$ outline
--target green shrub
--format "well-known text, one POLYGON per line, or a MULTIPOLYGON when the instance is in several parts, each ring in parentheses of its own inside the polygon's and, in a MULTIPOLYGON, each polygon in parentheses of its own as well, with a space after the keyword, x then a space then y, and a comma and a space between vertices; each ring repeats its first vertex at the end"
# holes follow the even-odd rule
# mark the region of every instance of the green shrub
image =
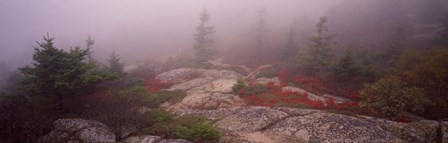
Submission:
POLYGON ((247 87, 246 82, 241 78, 240 77, 237 81, 237 83, 232 86, 232 90, 234 93, 238 93, 240 90, 241 89, 247 87))
POLYGON ((246 88, 241 88, 243 89, 239 91, 239 95, 242 97, 248 97, 246 96, 256 95, 264 93, 269 92, 270 89, 269 88, 267 85, 255 85, 251 86, 247 86, 246 88))
POLYGON ((205 143, 206 142, 218 142, 220 137, 221 137, 220 132, 211 124, 207 122, 197 122, 188 127, 180 127, 176 128, 175 133, 175 135, 181 138, 192 141, 197 142, 205 143))
POLYGON ((150 96, 150 94, 145 86, 134 86, 125 91, 127 94, 132 95, 148 96, 150 96))
POLYGON ((151 95, 146 97, 147 102, 148 102, 147 106, 151 108, 157 108, 162 104, 166 102, 170 103, 171 104, 180 102, 186 95, 186 93, 182 91, 162 91, 156 94, 151 94, 151 95))
POLYGON ((150 116, 150 118, 153 123, 166 122, 172 119, 172 117, 171 113, 164 110, 158 109, 151 111, 150 116))
POLYGON ((410 86, 396 77, 391 77, 387 78, 384 78, 374 83, 369 85, 361 91, 360 96, 360 106, 365 107, 372 111, 375 114, 383 117, 394 118, 398 116, 402 111, 407 111, 410 109, 415 112, 419 111, 423 111, 423 106, 428 104, 431 102, 425 97, 422 89, 410 86))
MULTIPOLYGON (((159 120, 159 122, 156 122, 150 127, 142 130, 143 134, 151 134, 161 136, 165 138, 174 139, 180 138, 183 139, 195 142, 207 143, 210 142, 218 142, 221 136, 221 132, 217 129, 203 117, 199 116, 195 116, 189 115, 191 116, 186 116, 175 118, 171 118, 168 120, 159 120)), ((164 114, 166 113, 161 112, 153 114, 154 115, 162 113, 164 114)))

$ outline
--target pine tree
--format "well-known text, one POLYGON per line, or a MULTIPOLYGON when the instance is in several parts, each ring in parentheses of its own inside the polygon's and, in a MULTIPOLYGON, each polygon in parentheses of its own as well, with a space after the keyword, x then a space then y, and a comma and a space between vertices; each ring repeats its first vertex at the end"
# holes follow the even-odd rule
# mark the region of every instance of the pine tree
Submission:
POLYGON ((124 69, 124 64, 120 62, 120 59, 118 55, 113 51, 108 60, 108 70, 111 72, 115 73, 119 76, 123 76, 125 74, 124 69))
POLYGON ((196 29, 198 31, 197 32, 194 36, 195 41, 194 48, 196 57, 196 61, 198 65, 202 65, 206 63, 214 57, 215 51, 211 49, 211 46, 213 42, 213 38, 211 36, 214 32, 214 28, 213 26, 209 26, 208 23, 210 19, 208 12, 205 9, 201 12, 200 17, 200 22, 196 29))
POLYGON ((328 22, 326 17, 322 17, 318 23, 316 25, 317 29, 316 31, 316 35, 311 38, 312 43, 309 47, 307 63, 308 68, 313 72, 320 72, 329 67, 330 61, 331 51, 330 47, 331 41, 332 40, 334 36, 329 34, 328 31, 326 24, 328 22))

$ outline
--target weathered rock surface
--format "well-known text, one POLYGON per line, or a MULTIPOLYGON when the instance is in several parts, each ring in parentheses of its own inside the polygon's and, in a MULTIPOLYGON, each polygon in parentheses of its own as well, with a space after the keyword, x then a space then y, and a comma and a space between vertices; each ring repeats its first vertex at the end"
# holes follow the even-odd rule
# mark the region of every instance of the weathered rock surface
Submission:
POLYGON ((122 126, 121 126, 118 131, 118 135, 117 133, 119 139, 121 139, 127 137, 132 134, 138 132, 138 128, 134 125, 130 124, 126 124, 122 126))
POLYGON ((154 78, 160 80, 163 82, 167 82, 175 84, 178 83, 184 82, 195 78, 204 71, 199 69, 184 68, 180 68, 182 69, 177 69, 168 71, 158 75, 154 78))
POLYGON ((280 77, 269 78, 263 77, 259 77, 261 78, 256 78, 253 82, 253 84, 257 84, 266 85, 270 83, 274 83, 275 86, 280 86, 281 82, 279 78, 280 77))
POLYGON ((188 109, 211 109, 224 108, 231 107, 235 103, 243 101, 239 97, 232 94, 232 87, 242 75, 232 71, 224 70, 215 70, 195 69, 183 68, 165 72, 155 77, 163 82, 176 83, 168 89, 166 89, 172 91, 177 90, 181 90, 186 91, 187 95, 181 102, 173 105, 169 105, 165 104, 164 105, 168 110, 173 111, 188 109))
POLYGON ((129 137, 125 139, 122 141, 120 142, 125 143, 157 143, 163 140, 162 139, 162 138, 158 136, 155 136, 145 135, 143 136, 135 136, 129 137))
POLYGON ((287 92, 295 92, 303 94, 307 94, 309 99, 313 101, 322 101, 325 105, 329 99, 334 99, 336 103, 342 103, 349 102, 350 100, 339 96, 335 96, 327 94, 323 95, 324 96, 317 95, 302 89, 297 87, 287 86, 286 87, 282 87, 282 91, 287 92))
POLYGON ((418 121, 420 122, 405 123, 395 122, 388 120, 371 117, 365 116, 360 116, 360 118, 363 118, 378 125, 379 126, 383 129, 393 134, 398 137, 405 139, 407 141, 415 143, 436 142, 440 142, 442 134, 443 125, 435 121, 426 120, 418 121))
POLYGON ((315 94, 311 93, 307 91, 296 87, 288 86, 287 87, 283 87, 282 90, 282 91, 287 92, 295 92, 303 94, 307 94, 308 95, 308 99, 315 101, 319 100, 323 102, 324 102, 328 99, 322 96, 319 96, 315 94))
POLYGON ((116 138, 113 131, 108 127, 104 124, 96 121, 81 119, 59 119, 54 122, 54 128, 51 132, 44 136, 39 139, 39 142, 52 143, 52 142, 56 143, 71 142, 97 142, 108 143, 115 142, 116 138))
POLYGON ((437 137, 434 134, 438 127, 437 122, 430 121, 426 121, 411 123, 399 123, 391 121, 362 117, 355 117, 332 113, 319 110, 280 107, 276 108, 260 107, 242 107, 238 108, 228 108, 216 110, 188 110, 175 112, 175 116, 196 115, 201 115, 207 118, 224 132, 221 142, 250 142, 261 143, 272 142, 276 143, 303 142, 392 142, 396 143, 403 142, 435 142, 437 137))
POLYGON ((191 142, 186 140, 180 139, 172 139, 162 140, 162 138, 158 136, 144 135, 142 136, 135 136, 129 137, 121 141, 121 143, 193 143, 191 142))
POLYGON ((248 74, 246 79, 250 81, 254 80, 258 78, 259 78, 259 74, 262 72, 270 71, 274 70, 274 67, 271 65, 264 65, 260 66, 255 69, 250 73, 248 74))

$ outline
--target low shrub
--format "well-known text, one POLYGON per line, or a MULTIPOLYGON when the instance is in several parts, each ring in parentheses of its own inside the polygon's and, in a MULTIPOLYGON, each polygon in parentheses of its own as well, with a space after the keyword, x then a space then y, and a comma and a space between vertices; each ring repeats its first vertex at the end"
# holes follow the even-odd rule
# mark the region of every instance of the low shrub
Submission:
MULTIPOLYGON (((179 138, 195 142, 204 143, 214 142, 218 142, 221 136, 221 132, 217 129, 203 117, 190 115, 176 118, 171 118, 171 116, 168 118, 160 118, 151 126, 142 130, 142 134, 149 134, 161 136, 165 138, 172 139, 177 139, 179 138)), ((169 117, 165 115, 169 112, 157 111, 152 115, 158 115, 162 114, 164 116, 169 117)))
POLYGON ((360 98, 360 106, 370 109, 373 113, 379 116, 390 118, 396 118, 403 111, 410 111, 414 112, 423 111, 423 106, 430 104, 430 101, 425 97, 422 89, 410 86, 406 83, 402 81, 397 77, 387 77, 389 78, 384 78, 372 84, 367 85, 366 88, 361 91, 360 98))
POLYGON ((0 142, 5 143, 31 142, 35 142, 40 137, 46 134, 51 130, 53 121, 59 118, 59 114, 51 110, 42 109, 38 107, 28 103, 21 101, 0 101, 0 142))
POLYGON ((145 101, 135 96, 129 95, 112 94, 107 92, 101 92, 90 96, 82 98, 81 102, 80 100, 81 105, 77 106, 79 109, 78 113, 75 112, 78 117, 95 120, 104 123, 118 132, 121 127, 129 124, 134 125, 138 128, 143 128, 152 123, 150 115, 146 113, 142 113, 137 109, 145 107, 145 101))
POLYGON ((166 102, 170 103, 171 104, 180 102, 187 94, 183 91, 179 91, 162 91, 158 93, 154 94, 150 94, 152 95, 146 97, 147 107, 153 108, 157 108, 162 104, 166 102))
POLYGON ((239 97, 243 97, 243 98, 248 96, 260 94, 264 93, 269 92, 270 89, 269 88, 267 85, 250 85, 252 86, 248 86, 245 88, 240 89, 238 93, 241 96, 239 97))
POLYGON ((248 87, 247 86, 246 82, 241 78, 240 77, 237 81, 237 83, 232 86, 232 90, 234 93, 238 93, 241 89, 248 87))

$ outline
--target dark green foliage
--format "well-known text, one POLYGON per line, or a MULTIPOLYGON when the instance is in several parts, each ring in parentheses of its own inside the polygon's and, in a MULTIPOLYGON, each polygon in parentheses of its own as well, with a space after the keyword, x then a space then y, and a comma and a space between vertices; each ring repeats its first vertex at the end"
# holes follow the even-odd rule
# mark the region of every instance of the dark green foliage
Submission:
POLYGON ((195 36, 195 41, 194 48, 196 61, 198 65, 202 65, 206 63, 214 57, 215 51, 210 48, 212 47, 210 47, 213 42, 213 40, 211 36, 214 32, 214 28, 213 26, 209 26, 208 23, 210 19, 208 12, 205 9, 201 12, 200 17, 200 24, 196 27, 197 33, 193 36, 195 36))
POLYGON ((60 96, 68 94, 66 93, 74 94, 76 93, 72 91, 80 90, 85 86, 82 80, 81 80, 84 73, 86 73, 91 67, 87 63, 83 62, 84 58, 87 54, 87 50, 83 50, 79 48, 71 49, 69 53, 61 49, 57 49, 53 46, 53 42, 54 38, 50 38, 47 34, 47 37, 44 37, 44 43, 38 43, 39 47, 34 48, 35 52, 33 56, 33 60, 37 63, 33 63, 33 67, 27 66, 20 71, 25 75, 26 81, 24 84, 24 87, 28 94, 35 95, 60 96))
POLYGON ((120 128, 130 124, 135 126, 138 128, 143 128, 151 124, 152 121, 149 113, 144 111, 148 110, 143 106, 146 104, 144 98, 139 96, 129 95, 123 95, 112 92, 98 92, 93 95, 80 97, 81 96, 75 96, 70 98, 66 98, 65 103, 66 108, 68 108, 71 113, 64 116, 71 118, 82 118, 89 119, 97 121, 104 123, 110 127, 115 131, 117 136, 119 135, 120 128))
POLYGON ((221 136, 220 133, 212 124, 205 121, 198 121, 200 122, 196 122, 189 126, 185 127, 178 127, 176 130, 175 134, 180 138, 186 139, 192 141, 201 143, 205 143, 210 142, 210 143, 214 142, 218 142, 221 136))
POLYGON ((171 113, 161 109, 156 109, 152 111, 151 110, 150 119, 153 122, 151 123, 156 123, 167 122, 171 120, 172 120, 172 117, 171 113))
POLYGON ((247 87, 247 85, 245 81, 241 78, 240 77, 237 81, 237 83, 232 86, 232 91, 235 93, 237 93, 242 89, 246 87, 247 87))
POLYGON ((46 134, 51 130, 53 125, 52 122, 58 118, 57 112, 29 104, 23 100, 23 98, 18 99, 13 99, 16 101, 1 99, 3 100, 0 104, 0 142, 5 143, 28 143, 37 142, 38 138, 46 134))
POLYGON ((336 82, 340 83, 353 84, 362 84, 370 81, 376 77, 374 72, 371 66, 365 63, 361 62, 359 62, 359 58, 353 53, 351 49, 347 49, 344 55, 340 58, 337 61, 332 67, 331 74, 336 81, 336 82))
POLYGON ((424 115, 433 118, 446 118, 448 114, 448 97, 446 96, 448 93, 448 49, 432 49, 425 52, 407 50, 401 54, 396 62, 397 72, 405 81, 420 88, 424 89, 430 99, 435 103, 435 107, 427 107, 427 113, 424 115))
POLYGON ((154 94, 152 94, 146 98, 147 100, 147 106, 153 108, 157 108, 162 104, 166 102, 168 102, 171 104, 177 103, 181 101, 187 94, 183 91, 161 91, 161 92, 154 94))
POLYGON ((108 61, 108 67, 107 67, 109 71, 116 74, 121 77, 125 75, 124 68, 124 64, 120 62, 120 58, 114 53, 116 52, 112 52, 112 53, 109 58, 108 61))
POLYGON ((85 57, 89 53, 88 49, 80 49, 79 47, 73 48, 67 51, 54 47, 54 38, 51 38, 47 33, 43 43, 38 43, 39 47, 34 48, 33 60, 36 62, 31 66, 27 66, 20 69, 20 70, 24 77, 21 88, 25 93, 26 95, 47 96, 57 97, 60 101, 65 97, 73 95, 81 95, 91 91, 95 88, 96 84, 107 79, 114 78, 105 72, 95 71, 95 66, 85 61, 85 57))
POLYGON ((322 17, 315 27, 317 27, 316 34, 315 36, 311 37, 311 44, 308 51, 308 56, 306 60, 306 67, 312 72, 320 72, 325 70, 329 67, 330 63, 331 51, 330 47, 331 41, 332 40, 334 36, 328 33, 328 29, 326 25, 328 21, 326 17, 322 17))
POLYGON ((349 79, 349 78, 360 74, 360 68, 357 64, 355 60, 355 58, 351 50, 349 49, 348 48, 344 56, 340 58, 339 59, 335 65, 333 67, 333 74, 338 81, 341 81, 349 79))
MULTIPOLYGON (((193 116, 185 116, 174 118, 160 118, 159 122, 154 123, 151 127, 143 129, 143 134, 151 134, 160 136, 171 139, 176 139, 180 138, 195 142, 205 143, 218 142, 221 136, 221 132, 217 129, 203 117, 197 116, 193 116)), ((153 115, 162 115, 165 117, 172 117, 167 115, 170 112, 164 112, 156 111, 153 115)))
POLYGON ((371 110, 375 114, 384 117, 392 118, 396 118, 402 111, 410 111, 415 112, 422 111, 424 106, 429 104, 429 100, 424 96, 424 92, 422 89, 410 86, 396 77, 387 77, 389 78, 384 78, 372 84, 367 85, 365 89, 360 92, 360 106, 365 107, 371 110))

